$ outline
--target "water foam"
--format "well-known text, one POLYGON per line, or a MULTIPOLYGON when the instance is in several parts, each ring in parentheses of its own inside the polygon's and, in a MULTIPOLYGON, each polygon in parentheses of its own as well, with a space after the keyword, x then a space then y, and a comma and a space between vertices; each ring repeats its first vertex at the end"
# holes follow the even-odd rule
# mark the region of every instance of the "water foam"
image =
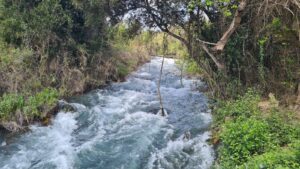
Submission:
POLYGON ((56 117, 53 122, 52 126, 45 127, 33 126, 31 128, 31 133, 28 133, 23 139, 24 142, 28 142, 29 139, 32 144, 22 145, 21 144, 15 145, 10 145, 17 147, 17 149, 12 157, 6 160, 6 164, 1 168, 5 169, 46 168, 52 166, 53 164, 58 168, 71 169, 73 165, 74 149, 72 146, 72 133, 77 127, 75 118, 75 114, 60 112, 56 117))
POLYGON ((183 168, 194 169, 207 169, 212 165, 214 158, 213 150, 212 146, 208 145, 206 141, 210 136, 210 132, 206 132, 190 140, 185 140, 183 135, 174 141, 170 140, 167 144, 167 146, 162 149, 158 150, 158 149, 153 153, 149 159, 147 168, 150 169, 154 168, 165 169, 183 168))

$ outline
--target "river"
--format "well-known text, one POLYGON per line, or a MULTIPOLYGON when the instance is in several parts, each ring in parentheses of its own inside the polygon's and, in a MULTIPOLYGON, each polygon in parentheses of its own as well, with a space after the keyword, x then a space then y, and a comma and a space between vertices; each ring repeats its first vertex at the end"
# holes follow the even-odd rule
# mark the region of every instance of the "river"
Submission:
POLYGON ((193 79, 182 78, 183 86, 180 81, 180 72, 173 59, 165 59, 161 87, 161 92, 164 105, 168 113, 167 117, 156 115, 159 109, 159 100, 157 94, 157 85, 162 58, 156 57, 130 75, 125 82, 113 84, 103 89, 95 90, 84 95, 72 98, 67 102, 75 108, 76 112, 59 112, 50 126, 31 125, 30 132, 11 138, 8 142, 0 138, 0 169, 7 169, 209 169, 214 159, 213 148, 206 142, 210 135, 208 129, 211 122, 211 117, 207 105, 207 99, 204 94, 197 92, 197 87, 203 85, 201 81, 193 79))

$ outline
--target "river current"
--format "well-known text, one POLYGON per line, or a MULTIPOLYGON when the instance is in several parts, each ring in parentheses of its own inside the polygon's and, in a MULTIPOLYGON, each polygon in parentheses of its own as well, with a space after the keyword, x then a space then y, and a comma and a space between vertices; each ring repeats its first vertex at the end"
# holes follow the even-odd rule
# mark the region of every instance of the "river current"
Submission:
POLYGON ((159 100, 157 94, 157 84, 162 58, 156 57, 136 71, 129 75, 126 81, 121 83, 115 83, 103 89, 95 90, 84 95, 72 98, 67 103, 74 107, 75 112, 68 112, 60 111, 49 126, 31 125, 30 132, 8 139, 0 137, 0 169, 7 169, 209 169, 214 159, 213 149, 207 142, 210 135, 208 129, 211 122, 211 116, 207 104, 207 99, 204 94, 198 92, 197 87, 204 85, 201 81, 193 79, 183 78, 181 83, 180 71, 177 67, 174 59, 165 59, 161 87, 161 93, 164 106, 168 113, 168 117, 163 117, 156 114, 159 109, 159 100))

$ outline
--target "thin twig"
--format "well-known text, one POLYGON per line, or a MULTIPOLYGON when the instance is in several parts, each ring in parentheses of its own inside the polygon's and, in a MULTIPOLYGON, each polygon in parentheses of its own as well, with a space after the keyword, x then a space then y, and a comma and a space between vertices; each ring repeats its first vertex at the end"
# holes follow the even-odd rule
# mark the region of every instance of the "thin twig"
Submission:
POLYGON ((163 57, 161 66, 159 79, 158 84, 158 95, 160 103, 160 108, 161 114, 162 116, 166 116, 166 112, 165 114, 162 98, 160 88, 162 76, 164 63, 166 50, 167 50, 167 36, 168 35, 164 34, 163 41, 163 57))

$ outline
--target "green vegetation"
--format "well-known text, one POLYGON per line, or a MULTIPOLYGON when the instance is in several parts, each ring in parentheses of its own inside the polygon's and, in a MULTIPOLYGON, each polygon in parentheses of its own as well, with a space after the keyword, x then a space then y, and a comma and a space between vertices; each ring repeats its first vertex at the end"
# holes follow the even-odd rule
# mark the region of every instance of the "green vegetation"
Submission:
POLYGON ((297 153, 299 153, 299 143, 292 144, 285 148, 279 148, 275 150, 269 152, 263 153, 265 154, 255 156, 251 158, 248 162, 242 165, 237 167, 237 168, 241 169, 245 169, 249 168, 254 169, 268 168, 281 169, 296 169, 300 168, 300 165, 299 156, 297 156, 297 153))
MULTIPOLYGON (((172 57, 178 57, 184 59, 192 59, 188 58, 189 55, 187 50, 185 46, 181 42, 170 36, 167 36, 167 38, 166 42, 164 42, 164 37, 165 33, 155 33, 152 38, 151 40, 152 44, 151 44, 155 54, 159 55, 163 55, 164 54, 163 47, 164 43, 166 43, 167 48, 165 54, 166 55, 172 57)), ((179 31, 179 29, 175 29, 174 27, 174 32, 179 31)))
POLYGON ((235 117, 235 118, 239 117, 243 117, 248 118, 252 116, 250 115, 256 114, 259 112, 258 103, 260 100, 260 95, 255 92, 251 90, 250 90, 243 96, 241 96, 232 102, 232 101, 225 102, 221 102, 220 104, 220 108, 216 110, 216 112, 217 116, 215 118, 217 123, 224 123, 226 117, 235 117))
MULTIPOLYGON (((131 22, 120 24, 106 20, 110 16, 109 7, 114 8, 113 2, 108 8, 106 1, 100 0, 92 0, 87 2, 72 0, 16 1, 0 0, 0 95, 1 99, 0 110, 0 125, 13 122, 20 126, 26 125, 34 120, 40 120, 46 116, 56 104, 57 100, 60 98, 82 93, 88 90, 99 87, 112 80, 121 80, 130 72, 135 69, 138 65, 147 61, 148 51, 146 44, 150 37, 148 32, 139 30, 139 24, 131 22)), ((116 21, 119 19, 110 17, 116 21)))
MULTIPOLYGON (((199 76, 203 76, 203 69, 198 65, 196 61, 190 58, 187 50, 183 44, 181 42, 170 36, 167 36, 167 39, 165 43, 167 44, 166 52, 165 53, 166 57, 171 57, 176 58, 178 59, 176 63, 177 64, 179 68, 183 70, 184 74, 196 76, 201 75, 199 76)), ((152 52, 156 54, 157 55, 162 55, 164 54, 163 50, 163 46, 164 44, 163 39, 164 33, 153 33, 150 40, 146 41, 151 44, 150 45, 152 52)), ((175 31, 179 31, 179 29, 174 29, 175 31)))
POLYGON ((299 155, 300 125, 299 121, 296 117, 296 114, 279 108, 278 105, 274 104, 275 101, 272 95, 267 103, 269 104, 268 110, 263 111, 259 104, 261 101, 259 94, 250 89, 245 95, 233 100, 221 102, 214 114, 214 139, 220 140, 220 146, 218 149, 218 160, 216 167, 219 165, 222 168, 275 168, 299 168, 300 164, 299 155))
POLYGON ((57 106, 58 94, 57 90, 55 89, 49 88, 45 88, 44 90, 28 97, 26 95, 18 94, 4 94, 0 99, 0 122, 14 121, 18 121, 23 118, 26 119, 27 124, 36 118, 42 118, 46 117, 47 113, 57 106), (20 119, 15 119, 18 118, 20 119))
POLYGON ((203 73, 201 68, 199 68, 199 67, 195 61, 191 60, 184 60, 182 64, 184 64, 184 68, 185 72, 189 73, 187 74, 195 75, 203 73))
POLYGON ((219 99, 218 106, 214 113, 214 133, 213 142, 219 146, 216 167, 232 169, 233 168, 300 168, 300 126, 299 122, 300 102, 300 31, 299 19, 300 8, 298 0, 278 1, 242 0, 211 0, 153 1, 150 6, 148 1, 132 0, 86 0, 34 0, 20 1, 0 0, 0 125, 9 129, 6 124, 15 123, 21 127, 35 120, 40 120, 46 116, 56 104, 59 98, 79 94, 100 86, 110 81, 120 81, 140 64, 146 62, 148 55, 166 55, 179 58, 178 65, 185 72, 190 75, 200 74, 207 83, 213 96, 219 99), (264 99, 268 93, 273 93, 266 102, 264 99), (254 88, 260 91, 247 90, 249 88, 254 88))
POLYGON ((147 61, 151 48, 152 36, 150 31, 145 31, 139 32, 138 25, 134 24, 128 27, 124 23, 120 23, 111 29, 109 37, 115 57, 111 60, 115 63, 115 69, 116 69, 115 73, 116 79, 124 80, 125 77, 131 72, 136 69, 138 65, 147 61))
POLYGON ((58 98, 58 93, 56 89, 46 88, 40 92, 37 93, 33 96, 29 96, 25 103, 25 107, 23 109, 27 117, 34 117, 41 118, 46 116, 47 110, 47 108, 49 112, 49 109, 53 108, 53 106, 56 106, 58 98))
POLYGON ((237 119, 233 122, 229 122, 224 125, 222 133, 221 132, 222 147, 219 152, 220 152, 220 157, 221 163, 223 163, 225 168, 226 165, 230 166, 231 164, 238 165, 242 164, 248 160, 252 156, 257 154, 261 154, 265 152, 272 147, 271 135, 268 131, 268 126, 266 122, 258 120, 253 118, 247 119, 237 119))
POLYGON ((21 96, 13 94, 6 94, 2 96, 0 103, 0 117, 1 121, 6 120, 12 117, 13 113, 15 113, 18 109, 22 109, 23 108, 25 104, 24 103, 24 98, 21 96))

